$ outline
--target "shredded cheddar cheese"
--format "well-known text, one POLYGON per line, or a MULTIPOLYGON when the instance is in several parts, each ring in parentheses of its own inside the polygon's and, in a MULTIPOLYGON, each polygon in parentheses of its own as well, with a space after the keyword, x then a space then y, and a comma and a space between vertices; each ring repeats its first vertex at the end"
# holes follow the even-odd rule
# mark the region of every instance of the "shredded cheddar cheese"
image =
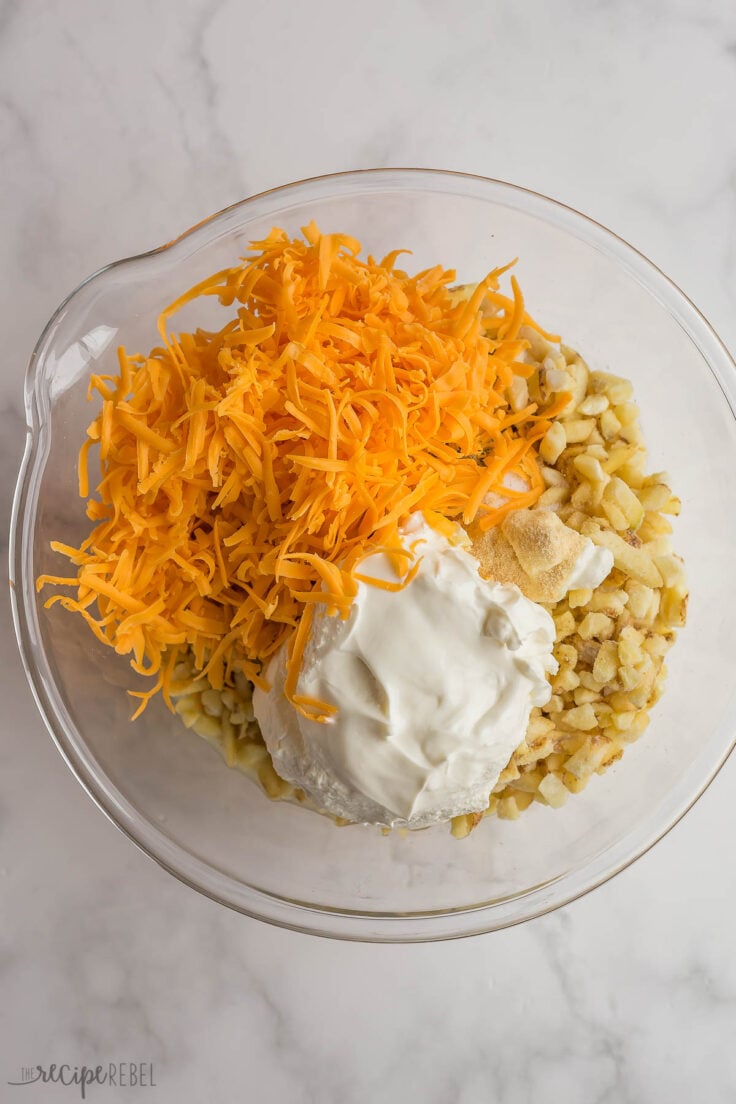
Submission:
POLYGON ((90 388, 103 402, 79 454, 79 494, 89 497, 88 452, 99 445, 100 479, 86 510, 95 527, 79 549, 52 545, 77 567, 74 578, 41 577, 38 586, 50 583, 76 587, 76 597, 56 594, 49 599, 81 614, 100 641, 131 657, 133 670, 155 678, 153 689, 137 693, 142 707, 161 689, 167 701, 176 658, 188 647, 215 687, 221 687, 237 668, 262 687, 264 663, 289 639, 287 697, 306 715, 325 719, 331 707, 297 695, 298 673, 316 604, 344 618, 358 589, 360 561, 378 548, 391 553, 404 586, 418 567, 400 546, 398 526, 411 512, 422 509, 437 527, 453 518, 489 528, 511 510, 534 504, 543 489, 535 447, 562 406, 511 410, 506 393, 515 375, 528 376, 521 325, 535 327, 513 276, 510 297, 498 292, 501 268, 490 273, 468 297, 450 289, 456 273, 438 266, 411 276, 396 267, 399 250, 379 261, 359 259, 360 243, 343 234, 321 234, 312 222, 296 240, 275 228, 241 263, 200 283, 165 310, 158 322, 163 344, 144 357, 119 350, 119 375, 91 377, 90 388), (169 334, 168 321, 180 308, 203 296, 214 296, 234 314, 219 331, 169 334), (503 483, 512 472, 530 489, 512 492, 503 483), (503 495, 506 504, 494 509, 484 501, 491 491, 503 495))

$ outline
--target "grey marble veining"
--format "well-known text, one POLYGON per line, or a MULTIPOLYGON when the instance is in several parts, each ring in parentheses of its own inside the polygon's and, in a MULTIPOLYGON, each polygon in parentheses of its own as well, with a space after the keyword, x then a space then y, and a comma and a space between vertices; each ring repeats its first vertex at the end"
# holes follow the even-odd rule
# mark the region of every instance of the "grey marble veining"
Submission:
MULTIPOLYGON (((654 259, 702 307, 731 348, 736 348, 736 8, 726 0, 629 0, 448 4, 431 0, 352 6, 330 0, 302 6, 256 0, 101 3, 4 0, 0 5, 0 308, 4 346, 0 375, 0 503, 4 552, 12 488, 23 442, 22 375, 35 339, 54 306, 89 272, 117 257, 156 246, 218 208, 263 188, 317 173, 377 165, 414 164, 467 170, 507 179, 562 199, 612 227, 654 259)), ((7 1088, 23 1064, 144 1059, 156 1065, 154 1100, 312 1104, 403 1102, 611 1104, 729 1102, 736 1098, 736 967, 731 842, 736 836, 736 764, 730 763, 686 820, 634 867, 567 909, 514 930, 459 943, 408 947, 343 945, 276 930, 228 912, 180 885, 137 852, 88 801, 48 738, 25 686, 3 593, 0 656, 4 706, 0 759, 0 1101, 74 1099, 58 1086, 7 1088)), ((143 1099, 144 1091, 99 1089, 95 1101, 143 1099)))

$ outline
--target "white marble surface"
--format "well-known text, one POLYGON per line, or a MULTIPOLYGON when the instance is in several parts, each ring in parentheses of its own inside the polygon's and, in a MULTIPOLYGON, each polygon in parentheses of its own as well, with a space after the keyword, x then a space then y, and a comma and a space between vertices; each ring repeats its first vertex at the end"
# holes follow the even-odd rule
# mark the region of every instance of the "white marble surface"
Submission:
MULTIPOLYGON (((467 170, 508 179, 562 199, 609 225, 648 254, 686 289, 732 348, 736 348, 736 11, 731 0, 531 0, 344 2, 171 1, 5 0, 0 3, 0 305, 4 350, 0 375, 2 537, 22 442, 21 380, 32 345, 51 309, 84 275, 113 258, 155 246, 215 209, 263 188, 316 173, 378 165, 416 164, 467 170)), ((736 761, 729 764, 693 812, 653 852, 601 890, 556 914, 508 932, 451 944, 404 947, 337 944, 266 927, 201 899, 142 856, 94 808, 62 762, 35 711, 23 679, 3 595, 0 650, 4 705, 0 728, 0 1100, 77 1099, 72 1089, 6 1086, 25 1064, 140 1059, 155 1063, 155 1101, 227 1102, 514 1102, 722 1104, 736 1099, 736 971, 732 842, 736 837, 736 761)), ((96 1089, 92 1100, 129 1100, 137 1091, 96 1089)))

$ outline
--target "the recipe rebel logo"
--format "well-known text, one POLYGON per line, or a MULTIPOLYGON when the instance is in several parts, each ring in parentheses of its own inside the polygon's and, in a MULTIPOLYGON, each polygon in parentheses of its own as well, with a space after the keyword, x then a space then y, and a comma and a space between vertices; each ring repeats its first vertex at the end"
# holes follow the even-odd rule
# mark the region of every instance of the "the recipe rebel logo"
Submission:
POLYGON ((93 1067, 63 1063, 53 1063, 47 1066, 38 1064, 21 1068, 19 1079, 6 1081, 9 1086, 22 1087, 33 1084, 62 1085, 67 1087, 77 1086, 81 1100, 87 1100, 87 1090, 93 1086, 133 1089, 142 1088, 156 1088, 153 1063, 124 1061, 97 1065, 93 1067))

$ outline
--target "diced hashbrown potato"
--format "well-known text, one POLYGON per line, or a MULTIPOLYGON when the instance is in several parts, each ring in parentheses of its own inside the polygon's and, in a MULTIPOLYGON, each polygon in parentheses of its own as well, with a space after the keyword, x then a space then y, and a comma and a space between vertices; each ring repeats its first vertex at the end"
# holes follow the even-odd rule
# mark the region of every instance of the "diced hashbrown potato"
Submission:
POLYGON ((599 650, 593 666, 593 676, 599 682, 604 684, 612 681, 615 677, 619 665, 618 661, 617 646, 615 641, 610 640, 604 642, 599 650))
POLYGON ((599 420, 600 432, 605 441, 613 440, 621 432, 621 424, 615 414, 611 409, 606 409, 602 414, 599 420))
POLYGON ((498 802, 496 814, 500 819, 516 820, 520 814, 520 810, 515 797, 510 796, 501 798, 498 802))
POLYGON ((553 422, 541 442, 539 451, 542 458, 547 465, 553 465, 557 460, 565 447, 567 441, 566 432, 561 422, 553 422))
POLYGON ((606 395, 601 393, 588 396, 581 401, 578 407, 578 412, 586 416, 593 416, 602 414, 609 408, 609 399, 606 395))
POLYGON ((511 407, 514 412, 520 411, 528 404, 529 396, 527 381, 522 376, 514 375, 508 389, 509 402, 511 407))
POLYGON ((597 546, 608 548, 612 552, 614 559, 614 566, 637 581, 653 588, 658 588, 662 586, 662 578, 660 572, 647 554, 641 549, 634 548, 617 534, 596 526, 586 533, 597 546))
POLYGON ((570 728, 583 731, 587 731, 596 727, 597 723, 595 713, 590 704, 587 703, 567 710, 560 722, 570 728))
POLYGON ((671 497, 671 492, 669 488, 666 484, 644 485, 639 492, 639 498, 643 508, 647 511, 661 511, 663 507, 667 505, 671 497))
POLYGON ((557 775, 553 773, 548 773, 541 781, 538 788, 540 794, 546 803, 553 808, 559 808, 566 802, 569 792, 557 775))
POLYGON ((583 443, 589 438, 591 433, 595 426, 595 420, 583 418, 579 419, 575 418, 568 421, 564 421, 560 423, 564 429, 567 445, 583 443))
POLYGON ((553 508, 560 505, 569 497, 569 493, 566 487, 560 486, 553 486, 547 488, 540 497, 537 504, 541 508, 553 508))
POLYGON ((603 613, 588 613, 579 624, 577 630, 580 637, 584 640, 598 639, 601 640, 607 639, 612 635, 614 624, 611 618, 607 615, 603 613))
POLYGON ((593 595, 593 591, 589 589, 573 589, 568 592, 567 599, 570 610, 583 606, 587 606, 590 602, 593 595))

